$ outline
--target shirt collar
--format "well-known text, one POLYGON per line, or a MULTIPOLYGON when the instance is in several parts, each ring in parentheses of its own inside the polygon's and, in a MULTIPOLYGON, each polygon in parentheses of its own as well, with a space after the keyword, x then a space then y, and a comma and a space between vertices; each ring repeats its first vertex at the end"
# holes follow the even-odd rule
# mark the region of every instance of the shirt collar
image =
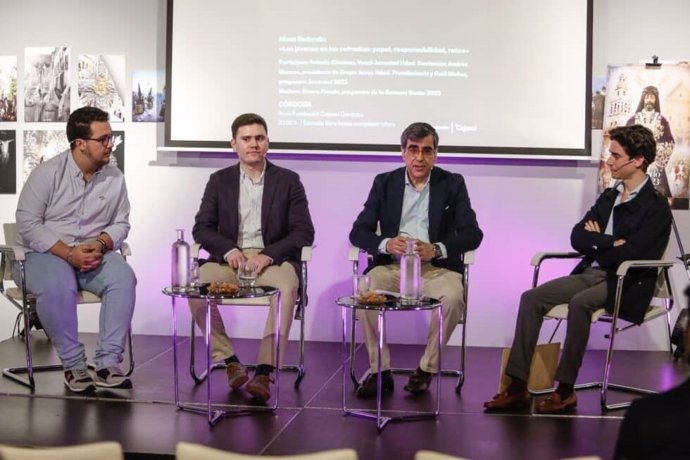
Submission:
MULTIPOLYGON (((410 181, 408 173, 407 168, 405 168, 405 175, 404 173, 405 179, 405 185, 408 186, 412 187, 412 189, 417 190, 415 186, 410 181)), ((428 178, 419 191, 423 190, 427 187, 428 187, 431 176, 431 172, 428 178)))
POLYGON ((265 161, 264 166, 264 167, 261 174, 259 178, 255 183, 244 170, 242 166, 240 164, 240 177, 241 181, 249 180, 249 181, 255 185, 262 185, 264 180, 266 170, 266 166, 267 164, 265 161))
MULTIPOLYGON (((628 201, 632 200, 633 199, 638 195, 641 190, 650 179, 648 175, 646 175, 644 180, 634 189, 631 191, 628 197, 628 201)), ((624 183, 621 181, 615 185, 615 189, 621 194, 624 190, 624 183)))
MULTIPOLYGON (((74 177, 82 178, 85 176, 81 170, 74 159, 72 150, 68 150, 68 166, 70 173, 70 175, 74 177)), ((109 165, 107 165, 93 173, 93 176, 99 175, 103 169, 109 165)))

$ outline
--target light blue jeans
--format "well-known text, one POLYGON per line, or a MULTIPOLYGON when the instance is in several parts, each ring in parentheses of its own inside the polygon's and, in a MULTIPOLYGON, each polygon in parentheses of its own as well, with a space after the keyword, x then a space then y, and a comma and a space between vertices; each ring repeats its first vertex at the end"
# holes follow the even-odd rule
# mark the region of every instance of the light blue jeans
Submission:
MULTIPOLYGON (((110 251, 105 254, 99 267, 83 273, 75 269, 64 260, 50 253, 27 252, 25 265, 27 288, 37 299, 36 307, 39 318, 59 357, 65 370, 78 369, 87 369, 86 357, 84 345, 78 340, 77 296, 79 290, 87 290, 101 297, 102 301, 99 319, 99 337, 93 360, 97 370, 117 365, 122 362, 127 333, 130 327, 135 303, 136 278, 134 272, 119 252, 110 251)), ((20 281, 18 266, 15 262, 13 276, 18 285, 20 281)))

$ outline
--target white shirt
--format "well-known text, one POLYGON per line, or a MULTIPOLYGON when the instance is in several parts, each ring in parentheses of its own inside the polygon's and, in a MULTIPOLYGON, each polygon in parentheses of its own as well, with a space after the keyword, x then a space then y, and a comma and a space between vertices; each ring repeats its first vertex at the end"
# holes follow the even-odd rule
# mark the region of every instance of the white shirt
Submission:
POLYGON ((243 249, 252 248, 263 249, 264 245, 262 235, 261 224, 262 201, 264 186, 265 170, 265 166, 259 178, 255 183, 240 167, 240 176, 239 199, 238 207, 239 219, 238 246, 243 249))

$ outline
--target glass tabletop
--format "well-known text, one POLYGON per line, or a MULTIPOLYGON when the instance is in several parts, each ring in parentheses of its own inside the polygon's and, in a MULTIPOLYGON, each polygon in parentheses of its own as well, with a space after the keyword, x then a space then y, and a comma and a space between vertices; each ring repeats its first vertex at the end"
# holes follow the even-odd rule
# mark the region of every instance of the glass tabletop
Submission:
POLYGON ((336 304, 347 308, 369 310, 401 311, 414 310, 428 310, 438 308, 442 303, 437 299, 425 296, 412 302, 404 301, 400 298, 389 294, 385 294, 383 303, 378 304, 364 303, 360 302, 357 297, 351 296, 341 296, 336 299, 336 304))
POLYGON ((169 286, 163 289, 162 293, 166 295, 182 298, 224 299, 245 299, 272 296, 278 292, 278 288, 270 286, 265 286, 239 287, 235 290, 231 292, 219 293, 208 293, 208 283, 200 286, 184 288, 184 290, 175 289, 169 286))

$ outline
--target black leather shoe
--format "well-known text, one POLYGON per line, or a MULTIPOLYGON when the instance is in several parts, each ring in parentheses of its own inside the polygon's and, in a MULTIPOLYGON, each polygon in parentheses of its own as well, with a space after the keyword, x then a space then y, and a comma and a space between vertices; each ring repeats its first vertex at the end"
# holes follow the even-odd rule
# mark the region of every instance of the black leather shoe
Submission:
MULTIPOLYGON (((356 391, 356 396, 359 398, 373 398, 377 396, 377 373, 369 373, 363 382, 360 383, 356 391)), ((394 389, 394 380, 390 370, 382 371, 382 394, 391 393, 394 389)))
POLYGON ((418 367, 410 376, 407 384, 404 388, 405 390, 414 394, 422 393, 427 391, 430 385, 432 378, 433 374, 426 372, 422 370, 418 367))

